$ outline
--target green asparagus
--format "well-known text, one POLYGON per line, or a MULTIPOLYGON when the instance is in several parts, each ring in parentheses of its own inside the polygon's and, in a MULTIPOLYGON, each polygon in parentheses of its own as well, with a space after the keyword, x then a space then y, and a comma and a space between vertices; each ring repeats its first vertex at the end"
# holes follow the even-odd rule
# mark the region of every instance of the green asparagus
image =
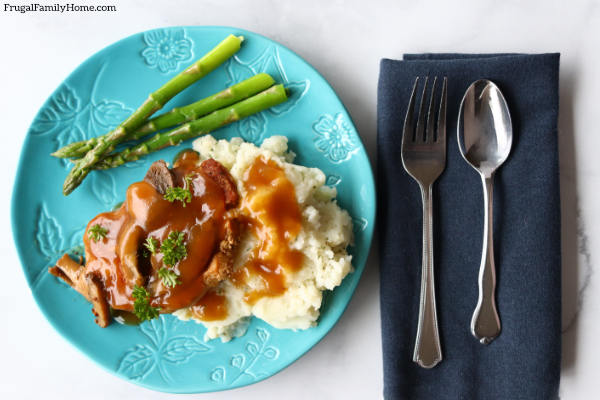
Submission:
POLYGON ((145 123, 147 118, 160 109, 174 96, 219 66, 239 50, 243 38, 230 35, 213 49, 173 78, 155 92, 151 93, 147 100, 112 132, 101 137, 96 145, 82 158, 78 160, 66 178, 63 187, 63 194, 68 195, 79 185, 91 170, 95 164, 107 154, 113 151, 117 145, 128 139, 128 133, 133 132, 145 123))
MULTIPOLYGON (((126 140, 137 140, 152 133, 190 121, 197 119, 214 111, 236 103, 264 90, 270 87, 275 83, 272 77, 265 73, 261 73, 247 79, 224 90, 199 101, 180 108, 175 108, 168 112, 149 120, 143 125, 128 136, 126 140)), ((81 158, 98 143, 101 137, 95 137, 85 141, 73 142, 52 153, 53 156, 60 158, 81 158)))
POLYGON ((276 85, 247 99, 223 109, 215 111, 208 115, 167 132, 159 133, 142 143, 114 155, 110 155, 94 165, 94 169, 110 169, 121 165, 127 162, 134 161, 145 155, 169 146, 174 146, 188 139, 203 135, 228 124, 237 121, 283 102, 287 99, 287 93, 283 85, 276 85))

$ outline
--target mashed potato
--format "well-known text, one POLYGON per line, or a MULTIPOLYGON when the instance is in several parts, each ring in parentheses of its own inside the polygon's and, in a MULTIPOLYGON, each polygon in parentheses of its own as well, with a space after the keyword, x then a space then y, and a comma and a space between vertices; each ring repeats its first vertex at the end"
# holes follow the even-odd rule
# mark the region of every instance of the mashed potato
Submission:
MULTIPOLYGON (((178 311, 174 314, 182 320, 194 319, 207 327, 206 339, 220 338, 224 341, 244 334, 251 316, 255 316, 279 329, 306 329, 316 325, 322 300, 322 291, 334 289, 352 269, 351 256, 347 254, 346 248, 352 240, 352 223, 349 214, 338 206, 335 200, 336 190, 325 185, 325 175, 321 170, 292 164, 295 155, 287 150, 287 137, 274 136, 264 140, 260 148, 239 138, 234 138, 230 141, 218 140, 211 136, 204 136, 194 141, 193 148, 200 153, 201 160, 212 158, 224 165, 237 181, 238 191, 242 198, 246 195, 242 181, 244 174, 259 156, 273 161, 283 169, 287 178, 294 186, 296 198, 302 214, 301 231, 290 245, 292 249, 299 250, 304 254, 302 267, 296 272, 286 272, 285 283, 287 288, 282 295, 271 297, 265 296, 250 305, 243 298, 249 289, 260 290, 264 283, 259 279, 250 279, 244 288, 238 287, 229 280, 224 281, 219 288, 219 294, 226 298, 227 318, 216 321, 204 321, 196 318, 189 307, 178 311)), ((258 240, 249 232, 242 239, 240 254, 236 258, 234 268, 240 268, 249 252, 258 240)))

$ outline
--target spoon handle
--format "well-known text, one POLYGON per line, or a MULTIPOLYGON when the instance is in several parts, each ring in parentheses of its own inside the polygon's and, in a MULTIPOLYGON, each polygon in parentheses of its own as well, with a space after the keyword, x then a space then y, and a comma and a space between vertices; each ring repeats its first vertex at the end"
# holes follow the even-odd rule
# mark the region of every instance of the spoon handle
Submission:
POLYGON ((478 283, 479 291, 478 301, 471 322, 471 331, 474 337, 478 339, 482 344, 488 344, 501 333, 501 325, 497 310, 495 299, 496 275, 495 268, 493 244, 493 174, 486 175, 481 174, 483 186, 484 202, 485 207, 484 216, 484 229, 482 257, 480 266, 478 283))
POLYGON ((435 296, 433 263, 432 206, 432 184, 426 186, 420 185, 421 189, 423 204, 423 243, 422 266, 421 285, 419 315, 415 346, 413 356, 413 361, 424 368, 432 368, 442 360, 442 355, 439 336, 435 296))

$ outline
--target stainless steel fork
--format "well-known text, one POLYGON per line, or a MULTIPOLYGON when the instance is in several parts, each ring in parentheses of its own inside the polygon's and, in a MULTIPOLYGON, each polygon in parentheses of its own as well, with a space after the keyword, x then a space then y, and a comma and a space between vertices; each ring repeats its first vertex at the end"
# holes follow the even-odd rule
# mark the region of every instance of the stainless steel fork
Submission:
POLYGON ((445 168, 446 160, 446 113, 447 79, 444 76, 442 86, 436 124, 435 117, 435 104, 437 76, 435 77, 429 95, 429 105, 427 115, 427 121, 425 121, 425 102, 427 97, 428 77, 425 77, 420 103, 416 128, 414 124, 414 115, 415 99, 419 82, 418 76, 414 84, 405 119, 402 141, 402 149, 401 153, 403 166, 408 173, 419 185, 422 194, 423 212, 423 230, 421 286, 419 316, 413 360, 423 368, 432 368, 442 360, 437 319, 434 283, 432 219, 432 185, 445 168))

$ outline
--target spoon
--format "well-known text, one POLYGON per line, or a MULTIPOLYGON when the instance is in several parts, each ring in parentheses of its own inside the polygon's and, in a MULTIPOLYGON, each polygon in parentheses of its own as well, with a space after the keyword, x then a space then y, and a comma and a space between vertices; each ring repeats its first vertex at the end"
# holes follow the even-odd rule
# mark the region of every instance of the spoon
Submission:
POLYGON ((499 88, 492 82, 488 80, 478 80, 469 86, 461 102, 458 119, 457 134, 459 147, 462 157, 480 174, 483 186, 484 210, 484 221, 483 248, 478 280, 479 293, 476 307, 471 322, 471 333, 483 344, 488 344, 501 333, 501 325, 497 310, 495 299, 496 278, 493 245, 493 179, 495 171, 501 166, 508 156, 512 145, 512 129, 511 120, 507 104, 499 88))

